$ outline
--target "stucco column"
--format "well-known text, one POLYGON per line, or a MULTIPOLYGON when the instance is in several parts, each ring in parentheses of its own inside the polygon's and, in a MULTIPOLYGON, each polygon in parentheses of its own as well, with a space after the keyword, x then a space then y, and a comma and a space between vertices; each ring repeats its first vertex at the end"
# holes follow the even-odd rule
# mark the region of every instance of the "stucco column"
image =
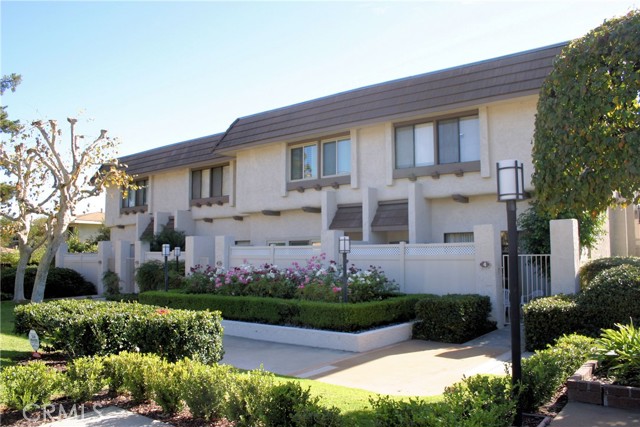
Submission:
POLYGON ((378 206, 378 202, 377 189, 369 187, 362 189, 363 202, 362 200, 362 219, 363 241, 372 244, 380 243, 380 239, 378 238, 376 233, 371 230, 371 225, 375 216, 378 206))
POLYGON ((138 239, 146 229, 151 221, 152 217, 150 213, 140 213, 135 215, 135 238, 138 239))
POLYGON ((634 222, 633 205, 627 207, 611 208, 608 210, 609 218, 609 230, 611 246, 611 256, 633 256, 635 253, 635 227, 634 222))
POLYGON ((135 288, 132 275, 131 276, 127 261, 130 256, 130 250, 131 244, 129 241, 119 240, 114 243, 115 271, 121 281, 121 291, 127 293, 133 292, 135 288))
POLYGON ((104 291, 104 285, 102 280, 105 272, 109 271, 109 260, 112 255, 112 243, 109 241, 99 241, 98 244, 98 257, 99 257, 97 269, 98 269, 98 278, 96 286, 98 295, 102 295, 104 291))
POLYGON ((213 266, 215 263, 215 238, 208 236, 187 236, 185 242, 185 271, 188 276, 193 268, 198 265, 204 268, 207 266, 213 266))
POLYGON ((430 225, 430 221, 428 221, 429 209, 429 203, 423 194, 422 183, 412 182, 408 186, 408 216, 409 238, 409 243, 427 243, 431 234, 430 225))
POLYGON ((233 236, 215 236, 215 247, 214 251, 215 263, 215 267, 221 267, 225 269, 230 268, 230 247, 234 245, 234 240, 233 236))
POLYGON ((327 261, 337 261, 341 260, 338 250, 339 238, 344 235, 344 232, 340 230, 323 230, 321 233, 321 250, 326 256, 327 261))
POLYGON ((578 228, 578 222, 574 219, 550 220, 551 254, 551 294, 573 294, 577 292, 578 288, 578 276, 580 252, 578 228))
POLYGON ((326 190, 321 192, 321 231, 329 230, 330 225, 338 209, 337 204, 337 194, 335 190, 328 191, 326 190))
MULTIPOLYGON (((171 215, 169 212, 155 212, 154 218, 155 218, 153 231, 154 229, 154 234, 161 232, 163 229, 167 224, 171 215)), ((175 222, 174 225, 175 227, 175 222)))
POLYGON ((485 225, 477 225, 473 227, 475 247, 475 271, 476 275, 475 292, 481 295, 489 296, 491 300, 491 318, 497 322, 498 327, 502 327, 505 323, 504 294, 502 287, 501 252, 500 231, 494 225, 489 224, 485 225))
POLYGON ((175 219, 175 230, 184 232, 188 236, 194 234, 195 230, 195 224, 192 215, 192 211, 181 210, 177 210, 174 217, 175 219))

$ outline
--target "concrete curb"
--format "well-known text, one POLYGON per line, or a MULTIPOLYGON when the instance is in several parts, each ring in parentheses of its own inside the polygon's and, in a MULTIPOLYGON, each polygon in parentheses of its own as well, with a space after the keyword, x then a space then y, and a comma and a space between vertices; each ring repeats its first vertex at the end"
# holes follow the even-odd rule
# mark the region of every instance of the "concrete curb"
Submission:
POLYGON ((272 342, 355 352, 360 353, 384 347, 411 339, 412 335, 413 322, 406 323, 380 328, 359 333, 349 333, 310 329, 224 320, 222 322, 225 335, 272 342))

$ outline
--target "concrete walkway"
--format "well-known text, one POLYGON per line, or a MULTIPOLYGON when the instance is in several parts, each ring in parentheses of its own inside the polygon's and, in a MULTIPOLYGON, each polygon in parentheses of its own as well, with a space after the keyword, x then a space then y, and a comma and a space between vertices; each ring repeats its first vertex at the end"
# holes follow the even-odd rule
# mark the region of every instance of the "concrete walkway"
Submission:
POLYGON ((553 420, 550 425, 553 427, 635 427, 640 426, 640 409, 634 411, 605 407, 597 405, 575 402, 569 402, 553 420))

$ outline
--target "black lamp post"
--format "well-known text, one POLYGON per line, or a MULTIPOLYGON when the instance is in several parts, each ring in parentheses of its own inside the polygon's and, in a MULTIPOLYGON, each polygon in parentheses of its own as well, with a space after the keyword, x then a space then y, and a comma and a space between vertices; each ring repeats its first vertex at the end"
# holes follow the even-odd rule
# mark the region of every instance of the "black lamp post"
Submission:
POLYGON ((162 253, 164 257, 164 282, 165 292, 169 291, 168 290, 168 285, 169 281, 168 276, 168 257, 171 251, 170 250, 170 245, 168 244, 163 244, 162 247, 162 253))
POLYGON ((181 249, 178 245, 174 248, 174 252, 176 260, 176 272, 180 273, 179 272, 179 258, 181 254, 181 249))
POLYGON ((343 303, 348 303, 348 293, 347 270, 347 254, 350 253, 350 236, 339 236, 339 251, 342 255, 342 264, 343 268, 342 283, 342 297, 343 303))
MULTIPOLYGON (((503 160, 497 163, 497 185, 498 201, 506 202, 508 233, 508 283, 509 287, 511 340, 512 380, 513 392, 517 394, 520 386, 522 377, 521 368, 521 344, 520 321, 520 293, 518 255, 518 239, 516 219, 516 201, 525 199, 523 164, 515 160, 503 160)), ((518 398, 514 426, 522 426, 522 407, 518 398)))

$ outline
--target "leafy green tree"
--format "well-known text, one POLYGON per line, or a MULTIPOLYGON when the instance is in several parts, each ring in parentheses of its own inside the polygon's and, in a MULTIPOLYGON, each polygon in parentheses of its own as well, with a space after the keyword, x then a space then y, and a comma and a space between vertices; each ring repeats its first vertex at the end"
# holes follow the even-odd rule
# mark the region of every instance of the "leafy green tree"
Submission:
POLYGON ((594 216, 614 205, 640 202, 640 11, 635 10, 622 17, 608 20, 584 36, 569 43, 555 60, 553 70, 543 83, 538 104, 535 126, 533 153, 534 172, 533 181, 540 208, 554 217, 560 213, 584 216, 585 212, 594 216))
POLYGON ((594 216, 588 213, 582 213, 560 212, 553 216, 546 211, 541 209, 538 201, 535 200, 530 203, 530 208, 522 213, 518 218, 518 226, 522 231, 520 237, 520 241, 523 251, 530 254, 551 254, 550 239, 550 220, 555 219, 570 219, 574 218, 578 220, 580 246, 584 248, 592 248, 596 245, 598 236, 602 235, 604 223, 604 217, 602 214, 594 216))
MULTIPOLYGON (((0 109, 0 131, 3 133, 14 133, 19 131, 20 127, 19 121, 13 121, 8 119, 8 114, 6 111, 6 106, 2 106, 0 109)), ((11 90, 11 92, 15 92, 16 88, 21 82, 22 79, 20 75, 14 73, 10 75, 3 75, 0 81, 0 95, 4 95, 6 90, 11 90)))

